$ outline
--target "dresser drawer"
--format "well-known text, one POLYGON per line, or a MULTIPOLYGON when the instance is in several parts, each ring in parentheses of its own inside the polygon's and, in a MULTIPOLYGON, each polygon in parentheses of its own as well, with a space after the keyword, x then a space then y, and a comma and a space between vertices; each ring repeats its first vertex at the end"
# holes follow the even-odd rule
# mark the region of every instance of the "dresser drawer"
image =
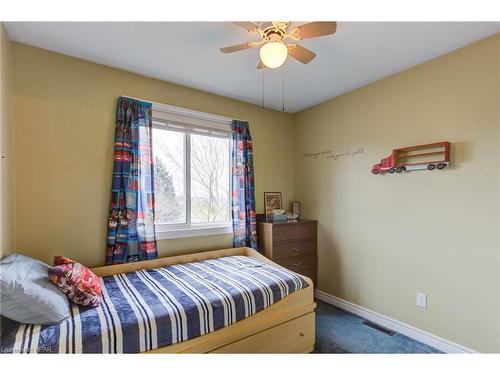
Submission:
POLYGON ((294 257, 316 253, 316 248, 315 243, 312 238, 308 240, 297 241, 278 243, 273 247, 273 259, 280 259, 294 257))
POLYGON ((317 264, 317 256, 314 254, 310 255, 306 255, 289 258, 276 260, 276 263, 288 269, 300 274, 302 270, 310 269, 312 268, 316 268, 317 264))
POLYGON ((280 225, 274 225, 272 229, 273 233, 273 242, 276 242, 294 240, 309 239, 315 237, 315 225, 312 223, 301 223, 303 224, 280 225))

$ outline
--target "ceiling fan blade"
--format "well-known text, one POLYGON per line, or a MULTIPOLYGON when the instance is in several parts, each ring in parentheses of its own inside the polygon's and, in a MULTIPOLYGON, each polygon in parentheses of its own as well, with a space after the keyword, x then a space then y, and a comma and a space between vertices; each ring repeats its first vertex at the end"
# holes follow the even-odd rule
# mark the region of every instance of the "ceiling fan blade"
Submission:
POLYGON ((249 42, 241 44, 225 47, 220 49, 221 52, 226 53, 231 53, 246 49, 253 48, 254 48, 254 45, 249 42))
POLYGON ((252 22, 232 22, 235 24, 241 27, 250 32, 256 31, 258 29, 258 25, 252 22))
POLYGON ((260 58, 258 65, 257 64, 257 69, 265 69, 267 68, 264 64, 260 58))
POLYGON ((296 36, 298 40, 299 39, 307 39, 322 36, 334 34, 336 32, 337 24, 336 22, 313 22, 299 26, 292 31, 292 35, 296 36))
POLYGON ((296 44, 291 44, 287 46, 289 55, 291 56, 300 62, 304 64, 308 63, 315 58, 316 54, 308 49, 296 44))

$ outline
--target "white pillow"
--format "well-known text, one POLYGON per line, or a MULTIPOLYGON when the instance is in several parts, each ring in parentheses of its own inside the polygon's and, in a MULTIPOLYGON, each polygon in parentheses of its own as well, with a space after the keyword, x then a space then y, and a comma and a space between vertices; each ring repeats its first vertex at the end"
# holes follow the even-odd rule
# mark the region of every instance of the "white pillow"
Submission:
POLYGON ((13 320, 23 323, 48 325, 58 323, 69 317, 69 304, 66 296, 48 279, 48 265, 38 260, 18 254, 12 254, 0 260, 0 314, 13 320))

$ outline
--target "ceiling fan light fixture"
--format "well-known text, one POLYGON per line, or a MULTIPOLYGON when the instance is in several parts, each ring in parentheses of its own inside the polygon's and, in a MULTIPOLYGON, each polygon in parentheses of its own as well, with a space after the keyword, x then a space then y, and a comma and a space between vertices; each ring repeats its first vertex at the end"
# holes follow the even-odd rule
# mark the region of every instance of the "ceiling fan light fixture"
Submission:
POLYGON ((287 57, 288 53, 288 49, 284 43, 275 41, 273 42, 269 42, 263 45, 260 50, 260 57, 262 61, 265 66, 272 69, 277 68, 282 65, 285 61, 287 57))

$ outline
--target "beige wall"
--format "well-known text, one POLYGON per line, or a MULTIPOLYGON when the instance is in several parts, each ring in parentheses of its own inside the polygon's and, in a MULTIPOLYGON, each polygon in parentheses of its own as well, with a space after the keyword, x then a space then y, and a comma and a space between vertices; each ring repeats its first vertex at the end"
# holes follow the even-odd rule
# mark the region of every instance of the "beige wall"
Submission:
MULTIPOLYGON (((500 36, 490 38, 294 115, 285 114, 20 44, 13 43, 14 118, 15 122, 16 246, 18 251, 50 262, 53 255, 63 254, 90 265, 103 264, 112 162, 115 102, 118 95, 127 95, 247 120, 251 123, 255 152, 257 211, 262 212, 263 191, 283 191, 285 203, 294 198, 301 200, 304 216, 319 219, 319 289, 479 351, 500 351, 500 272, 499 249, 500 127, 498 110, 500 103, 500 36), (440 172, 419 171, 403 175, 371 176, 370 167, 396 147, 431 142, 447 139, 453 143, 453 168, 440 172), (365 152, 354 157, 303 159, 302 153, 329 150, 336 152, 354 151, 361 146, 365 152), (428 293, 429 308, 425 310, 415 307, 416 291, 428 293)), ((231 246, 231 236, 211 236, 160 242, 160 255, 231 246)), ((4 146, 4 86, 7 43, 2 34, 2 150, 4 146)), ((2 242, 6 231, 3 202, 11 200, 2 171, 2 242)))
POLYGON ((4 25, 0 23, 0 152, 1 156, 0 163, 0 257, 13 251, 15 247, 15 223, 14 188, 13 169, 14 165, 12 119, 12 52, 11 43, 7 35, 4 25))
MULTIPOLYGON (((293 198, 292 115, 275 111, 149 78, 21 44, 13 43, 14 61, 14 107, 15 117, 17 251, 50 262, 55 254, 63 254, 92 266, 104 263, 107 212, 109 207, 116 100, 121 94, 217 114, 249 121, 254 142, 256 181, 256 203, 258 212, 263 212, 263 191, 282 191, 285 203, 293 198)), ((161 256, 193 250, 231 247, 231 235, 215 236, 163 241, 159 244, 161 256)))
POLYGON ((304 216, 319 219, 319 289, 476 350, 488 352, 500 352, 499 212, 500 152, 499 92, 500 88, 500 34, 489 38, 299 113, 295 119, 295 196, 302 204, 304 216), (371 166, 391 153, 393 148, 433 142, 447 140, 453 143, 453 167, 443 171, 415 171, 407 174, 375 176, 370 173, 371 166), (337 153, 355 150, 362 146, 364 153, 335 160, 326 158, 304 159, 303 153, 331 150, 337 153), (416 291, 427 293, 429 306, 427 310, 416 307, 416 291))

